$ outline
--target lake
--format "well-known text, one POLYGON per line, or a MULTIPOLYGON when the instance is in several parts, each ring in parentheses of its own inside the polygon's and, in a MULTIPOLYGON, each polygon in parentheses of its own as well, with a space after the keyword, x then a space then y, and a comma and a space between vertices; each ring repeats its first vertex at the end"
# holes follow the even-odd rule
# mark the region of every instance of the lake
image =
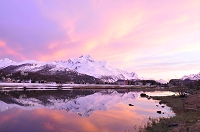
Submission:
MULTIPOLYGON (((69 132, 133 132, 137 131, 144 126, 147 122, 149 118, 170 117, 175 115, 171 109, 165 105, 160 105, 158 100, 154 100, 140 97, 141 92, 138 92, 127 89, 121 89, 117 90, 109 89, 93 90, 50 90, 12 91, 0 91, 0 132, 69 132), (158 115, 157 111, 161 111, 162 113, 158 115)), ((144 92, 147 94, 153 96, 160 96, 173 95, 173 92, 162 91, 157 91, 153 92, 144 92)))

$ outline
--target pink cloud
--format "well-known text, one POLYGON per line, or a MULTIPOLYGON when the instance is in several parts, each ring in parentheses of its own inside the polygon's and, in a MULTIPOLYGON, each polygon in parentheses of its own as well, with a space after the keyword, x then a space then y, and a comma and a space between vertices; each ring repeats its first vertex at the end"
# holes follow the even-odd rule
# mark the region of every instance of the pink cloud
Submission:
POLYGON ((7 45, 2 41, 0 41, 0 47, 5 47, 7 45))
MULTIPOLYGON (((16 27, 10 23, 12 30, 8 27, 3 30, 8 35, 0 34, 0 40, 6 40, 7 36, 12 36, 8 42, 5 49, 4 43, 0 43, 0 47, 4 48, 6 53, 22 59, 28 58, 49 61, 72 58, 80 56, 82 54, 89 54, 98 60, 106 60, 120 68, 129 70, 136 69, 140 72, 142 70, 137 67, 136 61, 139 58, 146 58, 147 56, 153 58, 150 63, 155 63, 154 67, 158 67, 157 64, 161 61, 153 56, 172 56, 178 53, 189 52, 200 52, 200 48, 199 44, 200 40, 200 13, 199 9, 200 3, 199 1, 188 1, 184 0, 170 1, 134 1, 124 0, 114 1, 116 0, 102 1, 87 0, 83 1, 58 1, 60 2, 51 1, 47 2, 43 1, 39 1, 33 2, 30 6, 34 9, 34 11, 27 9, 32 17, 30 18, 24 14, 22 14, 31 20, 31 22, 26 19, 25 23, 29 23, 27 26, 30 30, 19 24, 21 22, 16 18, 16 27), (11 47, 16 43, 19 44, 22 48, 17 50, 11 47), (21 34, 16 32, 21 28, 21 34), (33 25, 32 21, 36 22, 33 25), (3 35, 6 36, 1 39, 3 35), (28 52, 29 48, 31 52, 28 52)), ((183 56, 180 60, 184 60, 183 56)), ((150 67, 148 71, 152 71, 150 67)), ((17 16, 12 14, 10 15, 17 16)))
POLYGON ((2 50, 0 54, 6 54, 4 53, 8 54, 19 57, 20 58, 24 60, 25 60, 25 57, 24 56, 13 49, 7 46, 6 43, 0 40, 0 48, 1 46, 3 50, 2 50))

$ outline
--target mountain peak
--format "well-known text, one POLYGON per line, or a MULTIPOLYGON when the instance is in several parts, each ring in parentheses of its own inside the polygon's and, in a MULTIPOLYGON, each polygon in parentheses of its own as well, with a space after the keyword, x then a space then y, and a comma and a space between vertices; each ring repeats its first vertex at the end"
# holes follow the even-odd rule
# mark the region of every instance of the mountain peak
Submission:
POLYGON ((4 58, 0 60, 0 61, 9 62, 14 62, 14 61, 7 58, 4 58))
POLYGON ((10 65, 14 65, 18 63, 14 61, 7 58, 3 58, 5 59, 0 59, 0 69, 6 67, 10 65))
POLYGON ((82 55, 78 58, 87 58, 87 59, 92 57, 89 55, 82 55))
POLYGON ((78 58, 81 59, 85 59, 90 61, 93 62, 95 60, 89 55, 82 55, 78 58))

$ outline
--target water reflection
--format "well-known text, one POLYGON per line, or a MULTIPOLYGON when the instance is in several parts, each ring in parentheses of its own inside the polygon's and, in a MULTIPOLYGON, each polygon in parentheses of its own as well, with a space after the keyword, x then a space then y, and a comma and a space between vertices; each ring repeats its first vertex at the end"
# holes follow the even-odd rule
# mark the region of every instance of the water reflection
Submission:
MULTIPOLYGON (((35 91, 30 91, 26 93, 21 92, 17 92, 1 93, 0 100, 0 110, 1 108, 0 117, 0 131, 6 131, 10 132, 15 131, 25 131, 34 132, 36 131, 49 132, 53 131, 60 132, 72 131, 77 132, 105 132, 110 131, 118 132, 125 131, 136 131, 142 126, 146 123, 146 120, 149 116, 154 117, 159 117, 161 116, 166 117, 173 116, 173 112, 171 112, 169 107, 162 108, 157 101, 139 97, 141 92, 127 92, 123 90, 76 90, 72 91, 35 91), (164 114, 159 115, 155 112, 160 109, 164 114), (135 106, 129 106, 129 104, 133 104, 135 106)), ((165 92, 161 92, 163 93, 158 94, 165 94, 165 92)))

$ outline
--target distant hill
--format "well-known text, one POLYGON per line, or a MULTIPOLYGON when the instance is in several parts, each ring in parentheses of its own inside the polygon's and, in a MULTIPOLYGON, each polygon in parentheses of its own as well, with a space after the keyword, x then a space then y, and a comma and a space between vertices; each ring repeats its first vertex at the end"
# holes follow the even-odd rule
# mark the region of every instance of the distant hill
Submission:
POLYGON ((194 74, 186 75, 181 78, 183 80, 187 79, 194 80, 200 80, 200 73, 196 74, 194 74))

